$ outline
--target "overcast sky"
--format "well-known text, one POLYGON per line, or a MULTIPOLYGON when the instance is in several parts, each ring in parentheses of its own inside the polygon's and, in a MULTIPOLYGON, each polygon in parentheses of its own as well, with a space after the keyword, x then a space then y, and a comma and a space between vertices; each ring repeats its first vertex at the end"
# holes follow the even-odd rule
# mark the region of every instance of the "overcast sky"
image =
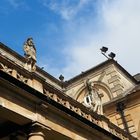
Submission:
POLYGON ((103 46, 107 46, 109 49, 108 53, 112 51, 116 54, 116 59, 129 73, 133 75, 140 72, 140 11, 140 0, 0 0, 0 41, 20 54, 23 55, 23 43, 28 37, 32 36, 37 50, 37 62, 38 66, 43 67, 48 72, 54 76, 58 78, 60 74, 63 74, 66 79, 68 79, 106 60, 106 59, 100 52, 100 48, 103 46))

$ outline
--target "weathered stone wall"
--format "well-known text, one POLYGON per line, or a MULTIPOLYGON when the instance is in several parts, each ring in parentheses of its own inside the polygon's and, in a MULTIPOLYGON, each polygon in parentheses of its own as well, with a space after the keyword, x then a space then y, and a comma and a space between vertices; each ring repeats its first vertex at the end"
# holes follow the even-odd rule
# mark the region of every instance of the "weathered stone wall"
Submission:
MULTIPOLYGON (((90 81, 95 83, 96 85, 97 86, 106 89, 106 91, 111 92, 108 94, 112 94, 110 95, 113 99, 114 98, 120 95, 120 94, 124 94, 125 92, 133 87, 134 87, 134 83, 127 77, 126 77, 124 73, 123 73, 112 64, 112 65, 107 66, 89 75, 78 80, 74 83, 70 84, 67 88, 66 94, 70 96, 75 99, 76 99, 85 87, 85 80, 90 79, 90 81)), ((107 102, 109 101, 107 97, 106 99, 108 100, 103 102, 107 102)), ((102 93, 103 91, 105 95, 105 93, 103 90, 102 93)))

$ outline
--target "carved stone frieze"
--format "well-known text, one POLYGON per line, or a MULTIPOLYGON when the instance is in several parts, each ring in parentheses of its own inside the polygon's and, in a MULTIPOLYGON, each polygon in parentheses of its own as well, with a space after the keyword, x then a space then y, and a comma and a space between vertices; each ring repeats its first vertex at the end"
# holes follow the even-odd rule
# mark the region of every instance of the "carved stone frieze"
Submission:
POLYGON ((14 69, 13 69, 6 65, 0 62, 0 70, 1 70, 10 75, 14 77, 20 81, 27 84, 27 83, 29 79, 30 78, 28 78, 24 76, 14 69))
POLYGON ((28 78, 25 77, 21 74, 17 73, 17 79, 24 83, 27 83, 28 79, 28 78))
POLYGON ((11 75, 12 73, 12 69, 2 63, 0 63, 0 69, 7 73, 11 75))
POLYGON ((97 123, 98 121, 97 119, 95 122, 95 118, 94 118, 89 114, 87 114, 79 108, 73 105, 66 100, 62 99, 63 98, 57 97, 59 96, 53 93, 50 93, 48 90, 44 89, 44 94, 51 98, 53 100, 64 106, 68 108, 72 111, 83 117, 96 124, 99 124, 97 123))
POLYGON ((99 116, 99 118, 87 113, 85 111, 69 102, 69 101, 66 100, 61 98, 61 97, 54 93, 49 92, 48 90, 44 89, 43 92, 44 90, 44 94, 53 100, 62 105, 66 107, 72 111, 76 113, 84 118, 97 125, 101 127, 102 127, 104 126, 102 125, 106 123, 108 128, 106 130, 110 132, 114 135, 119 137, 120 139, 125 140, 129 140, 129 138, 127 138, 127 135, 125 135, 115 127, 110 126, 111 122, 107 123, 106 120, 107 119, 101 119, 99 116))

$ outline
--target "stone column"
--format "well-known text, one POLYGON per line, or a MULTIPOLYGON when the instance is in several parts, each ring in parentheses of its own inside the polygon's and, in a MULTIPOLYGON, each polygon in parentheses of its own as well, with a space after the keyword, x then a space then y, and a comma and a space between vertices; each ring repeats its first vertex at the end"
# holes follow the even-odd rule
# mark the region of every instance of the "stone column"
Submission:
POLYGON ((35 124, 32 124, 30 128, 30 132, 28 136, 28 140, 45 140, 44 129, 44 127, 38 123, 33 123, 35 124))

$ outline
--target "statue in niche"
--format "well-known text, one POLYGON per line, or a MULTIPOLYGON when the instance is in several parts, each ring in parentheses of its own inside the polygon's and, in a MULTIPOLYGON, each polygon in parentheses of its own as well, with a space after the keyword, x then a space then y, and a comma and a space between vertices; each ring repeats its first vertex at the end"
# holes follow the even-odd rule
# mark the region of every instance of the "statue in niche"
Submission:
POLYGON ((32 38, 28 38, 26 42, 24 44, 24 51, 25 53, 24 54, 27 61, 26 63, 26 67, 27 67, 31 70, 35 71, 36 69, 36 50, 35 46, 33 42, 33 39, 32 38))
POLYGON ((92 110, 97 113, 101 115, 103 115, 103 110, 101 97, 102 99, 103 95, 104 94, 99 93, 97 89, 95 89, 94 84, 93 82, 89 82, 89 80, 87 80, 85 85, 88 91, 87 95, 84 97, 84 105, 92 110))

